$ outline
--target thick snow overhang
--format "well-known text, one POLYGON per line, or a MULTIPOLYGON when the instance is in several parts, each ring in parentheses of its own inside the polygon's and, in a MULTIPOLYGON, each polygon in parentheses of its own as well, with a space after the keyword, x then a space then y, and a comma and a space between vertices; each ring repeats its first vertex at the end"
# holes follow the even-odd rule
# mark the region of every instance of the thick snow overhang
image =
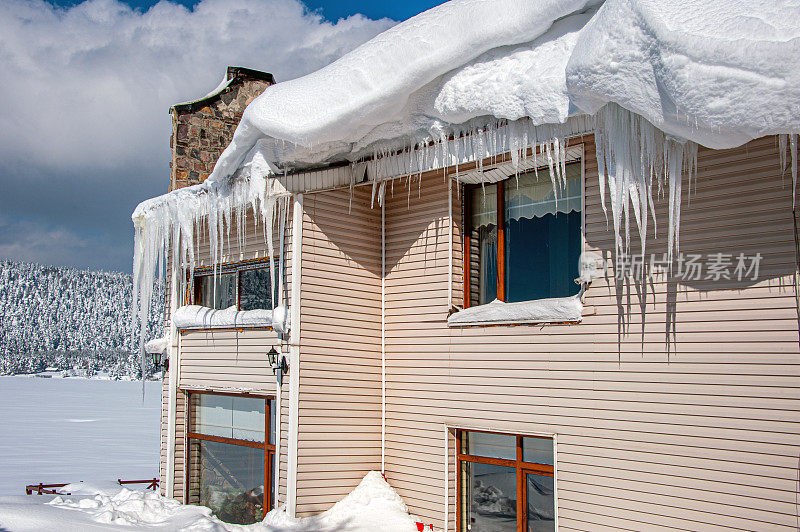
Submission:
POLYGON ((566 156, 565 138, 592 130, 595 136, 603 208, 607 182, 618 251, 622 247, 621 224, 630 217, 638 224, 643 253, 654 187, 664 185, 669 195, 669 251, 677 247, 682 182, 694 173, 698 143, 715 149, 734 147, 763 135, 780 135, 782 155, 792 152, 792 176, 797 177, 797 137, 800 127, 800 5, 761 0, 536 0, 452 0, 399 24, 317 72, 271 87, 248 106, 232 140, 206 182, 143 203, 134 211, 136 279, 135 297, 141 301, 158 258, 169 244, 178 263, 190 268, 194 260, 191 244, 198 218, 207 217, 212 249, 216 250, 234 213, 249 207, 270 222, 277 199, 293 192, 343 185, 367 178, 375 183, 380 198, 385 180, 508 153, 515 166, 534 148, 559 161, 566 156))

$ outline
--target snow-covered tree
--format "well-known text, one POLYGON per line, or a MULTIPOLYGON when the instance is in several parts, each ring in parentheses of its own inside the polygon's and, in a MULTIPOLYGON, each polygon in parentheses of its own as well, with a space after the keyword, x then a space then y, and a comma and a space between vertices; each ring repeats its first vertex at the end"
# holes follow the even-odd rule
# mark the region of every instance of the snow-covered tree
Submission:
MULTIPOLYGON (((7 261, 0 261, 0 374, 32 373, 52 366, 64 370, 74 370, 76 374, 89 376, 99 371, 107 372, 114 377, 139 377, 141 373, 137 354, 137 336, 131 328, 130 312, 132 285, 131 276, 123 273, 48 267, 36 264, 7 261)), ((148 327, 150 338, 162 336, 164 311, 164 284, 159 282, 154 291, 148 327)))

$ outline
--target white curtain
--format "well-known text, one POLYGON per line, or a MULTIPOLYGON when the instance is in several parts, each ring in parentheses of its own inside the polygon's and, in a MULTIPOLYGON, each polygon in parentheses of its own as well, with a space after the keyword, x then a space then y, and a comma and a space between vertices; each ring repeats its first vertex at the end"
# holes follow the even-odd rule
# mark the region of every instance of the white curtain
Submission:
POLYGON ((581 212, 581 168, 580 163, 574 163, 566 166, 567 183, 563 188, 557 180, 558 197, 554 192, 548 169, 539 169, 538 180, 534 172, 522 174, 517 179, 511 178, 505 182, 505 215, 507 221, 528 218, 541 217, 547 214, 577 212, 581 212))

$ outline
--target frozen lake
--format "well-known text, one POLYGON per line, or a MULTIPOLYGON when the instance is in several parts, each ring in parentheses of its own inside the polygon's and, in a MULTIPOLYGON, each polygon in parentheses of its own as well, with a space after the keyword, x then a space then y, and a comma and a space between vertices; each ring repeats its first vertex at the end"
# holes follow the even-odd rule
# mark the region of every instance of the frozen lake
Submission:
POLYGON ((36 483, 59 483, 85 481, 95 484, 106 484, 117 479, 142 479, 158 477, 161 382, 147 382, 144 404, 142 399, 140 382, 45 378, 15 376, 0 379, 0 495, 24 495, 24 485, 36 483))

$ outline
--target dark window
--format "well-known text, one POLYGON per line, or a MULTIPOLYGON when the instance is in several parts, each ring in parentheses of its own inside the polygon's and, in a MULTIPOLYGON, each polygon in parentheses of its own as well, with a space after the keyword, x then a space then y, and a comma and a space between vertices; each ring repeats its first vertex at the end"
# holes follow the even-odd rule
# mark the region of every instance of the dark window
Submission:
POLYGON ((548 167, 528 172, 511 177, 500 183, 469 186, 466 191, 465 267, 470 271, 466 288, 465 307, 488 303, 496 299, 508 302, 516 302, 555 297, 565 297, 577 294, 580 288, 573 280, 579 276, 579 260, 582 247, 582 195, 581 162, 566 164, 566 184, 559 185, 559 195, 555 197, 548 167))
POLYGON ((227 523, 248 524, 260 521, 272 506, 274 487, 273 469, 275 444, 274 400, 267 398, 241 395, 198 392, 187 392, 187 400, 190 407, 188 418, 189 431, 187 435, 189 451, 187 456, 186 503, 208 506, 216 516, 227 523))
MULTIPOLYGON (((267 261, 260 261, 229 265, 223 265, 215 275, 213 269, 207 268, 198 270, 194 277, 194 304, 216 309, 235 307, 239 310, 273 309, 273 301, 277 300, 277 286, 271 291, 269 267, 267 261)), ((280 274, 275 264, 275 275, 280 274)))
POLYGON ((273 304, 270 292, 270 277, 269 268, 259 268, 244 270, 239 272, 239 310, 268 309, 272 308, 273 304))
POLYGON ((456 432, 458 455, 458 499, 459 511, 458 532, 515 532, 522 529, 531 532, 549 532, 555 530, 554 468, 553 439, 547 438, 460 430, 456 432))
POLYGON ((222 309, 236 306, 236 273, 226 273, 217 275, 197 275, 195 278, 195 288, 196 304, 215 309, 222 309))

